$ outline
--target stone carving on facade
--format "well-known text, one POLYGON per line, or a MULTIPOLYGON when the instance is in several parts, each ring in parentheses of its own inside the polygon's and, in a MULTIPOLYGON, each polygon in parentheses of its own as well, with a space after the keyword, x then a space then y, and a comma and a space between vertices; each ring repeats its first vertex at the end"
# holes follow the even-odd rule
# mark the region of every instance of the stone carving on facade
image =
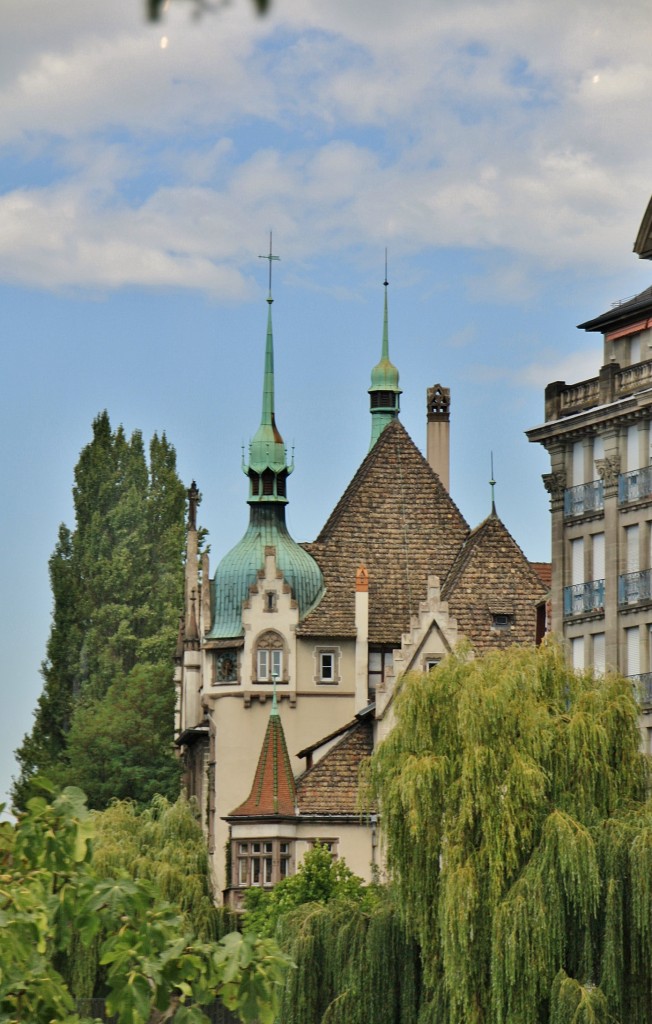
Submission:
POLYGON ((603 480, 606 493, 613 493, 617 488, 621 464, 620 453, 616 453, 602 459, 598 459, 595 463, 599 478, 603 480))
POLYGON ((551 497, 551 509, 554 510, 563 506, 564 494, 566 487, 566 475, 564 471, 558 471, 541 475, 544 485, 551 497))

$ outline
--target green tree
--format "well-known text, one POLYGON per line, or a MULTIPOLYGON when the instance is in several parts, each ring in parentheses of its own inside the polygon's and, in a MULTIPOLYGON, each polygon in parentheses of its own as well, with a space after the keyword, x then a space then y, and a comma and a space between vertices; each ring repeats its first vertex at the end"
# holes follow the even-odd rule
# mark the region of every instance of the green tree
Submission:
MULTIPOLYGON (((43 772, 62 784, 83 774, 94 804, 105 806, 107 789, 98 772, 91 785, 85 753, 94 739, 106 749, 105 734, 108 726, 113 740, 112 760, 115 767, 122 756, 128 776, 111 795, 130 795, 144 803, 151 797, 151 786, 133 789, 133 762, 134 732, 119 731, 111 720, 116 699, 132 707, 142 679, 133 669, 152 670, 153 698, 142 702, 139 741, 149 729, 152 748, 158 746, 157 772, 171 778, 173 771, 171 748, 173 725, 172 682, 168 671, 169 699, 162 699, 161 673, 169 667, 174 648, 177 618, 183 602, 184 489, 178 477, 174 450, 164 436, 151 439, 148 462, 139 431, 127 438, 121 426, 113 431, 106 411, 94 420, 92 441, 82 450, 76 469, 74 486, 75 528, 60 527, 58 542, 49 564, 53 599, 53 620, 43 667, 44 687, 36 708, 34 726, 16 753, 21 771, 12 791, 16 806, 25 806, 33 776, 43 772), (70 749, 71 735, 75 737, 75 752, 70 749)), ((130 730, 137 724, 131 713, 130 730)), ((171 792, 171 780, 163 791, 171 792)))
POLYGON ((81 791, 71 787, 53 799, 33 797, 16 825, 0 823, 0 1019, 10 1024, 50 1024, 54 1019, 62 1024, 80 1024, 73 995, 58 965, 69 956, 73 935, 83 944, 91 944, 99 938, 99 959, 106 969, 107 1009, 122 1024, 149 1024, 164 1019, 180 1024, 209 1024, 201 1008, 217 996, 243 1020, 272 1024, 276 1014, 287 961, 272 941, 231 932, 216 944, 196 940, 179 910, 161 899, 153 882, 143 879, 98 877, 92 862, 93 823, 81 791))
POLYGON ((168 665, 138 665, 124 678, 112 684, 103 699, 81 698, 76 706, 67 740, 67 767, 57 773, 58 778, 69 776, 84 790, 92 807, 100 809, 108 807, 112 800, 132 800, 145 806, 157 793, 174 800, 180 789, 181 765, 172 748, 174 702, 175 696, 168 665))
POLYGON ((388 860, 405 924, 414 929, 422 950, 428 1009, 422 1018, 434 1024, 583 1024, 605 1022, 646 1024, 652 1017, 652 808, 646 800, 648 761, 639 751, 638 708, 628 680, 611 676, 601 679, 569 671, 561 651, 552 645, 536 650, 516 649, 474 660, 464 655, 450 658, 428 676, 405 678, 396 700, 396 726, 372 757, 371 783, 381 807, 388 860))

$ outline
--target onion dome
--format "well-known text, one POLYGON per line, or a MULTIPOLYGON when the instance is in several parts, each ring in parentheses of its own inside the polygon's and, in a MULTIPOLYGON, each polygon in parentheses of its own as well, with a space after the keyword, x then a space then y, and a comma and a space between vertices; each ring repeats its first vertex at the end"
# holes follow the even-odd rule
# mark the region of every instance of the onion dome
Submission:
POLYGON ((372 426, 370 450, 373 448, 381 433, 392 420, 397 418, 400 410, 400 401, 399 372, 389 359, 388 325, 387 272, 387 258, 386 261, 384 287, 384 315, 381 360, 373 369, 371 375, 371 385, 369 389, 372 426))

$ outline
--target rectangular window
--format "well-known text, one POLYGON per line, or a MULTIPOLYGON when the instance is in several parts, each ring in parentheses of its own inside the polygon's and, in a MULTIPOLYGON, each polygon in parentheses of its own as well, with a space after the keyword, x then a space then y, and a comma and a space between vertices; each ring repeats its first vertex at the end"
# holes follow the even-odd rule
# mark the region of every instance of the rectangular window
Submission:
POLYGON ((627 471, 631 471, 640 468, 639 445, 639 431, 637 423, 627 427, 626 442, 626 467, 627 471))
POLYGON ((593 656, 593 663, 594 675, 599 676, 604 675, 605 669, 605 633, 597 633, 592 636, 593 656))
POLYGON ((235 864, 232 883, 241 888, 252 887, 261 887, 270 888, 282 879, 290 876, 292 869, 293 844, 286 840, 272 840, 255 841, 234 843, 232 848, 235 855, 235 864))
POLYGON ((639 626, 625 628, 625 641, 627 665, 626 674, 629 676, 640 675, 640 669, 639 626))
POLYGON ((571 663, 574 670, 583 671, 585 666, 584 655, 584 637, 577 637, 570 640, 571 652, 571 663))
POLYGON ((259 648, 257 652, 257 679, 260 681, 271 681, 275 675, 277 679, 281 679, 282 661, 282 650, 278 649, 259 648))
POLYGON ((572 485, 577 486, 586 482, 585 478, 584 461, 584 442, 578 441, 572 445, 572 485))
POLYGON ((577 585, 585 582, 584 567, 584 543, 583 538, 577 538, 570 541, 571 553, 571 585, 577 585))
POLYGON ((599 435, 594 437, 593 444, 593 480, 598 480, 599 476, 595 463, 599 460, 604 460, 604 440, 602 436, 599 435))
POLYGON ((637 572, 639 569, 639 530, 638 525, 633 525, 625 528, 626 542, 626 572, 637 572))
POLYGON ((269 651, 266 649, 259 649, 257 653, 257 678, 260 680, 267 680, 269 677, 269 651))
POLYGON ((334 677, 334 654, 330 652, 320 652, 320 678, 324 681, 333 681, 334 677))
POLYGON ((592 536, 592 559, 593 563, 592 580, 600 580, 605 578, 605 537, 604 533, 599 533, 592 536))
POLYGON ((370 650, 368 656, 368 684, 370 697, 377 687, 385 681, 385 677, 388 671, 393 666, 393 652, 390 650, 370 650))

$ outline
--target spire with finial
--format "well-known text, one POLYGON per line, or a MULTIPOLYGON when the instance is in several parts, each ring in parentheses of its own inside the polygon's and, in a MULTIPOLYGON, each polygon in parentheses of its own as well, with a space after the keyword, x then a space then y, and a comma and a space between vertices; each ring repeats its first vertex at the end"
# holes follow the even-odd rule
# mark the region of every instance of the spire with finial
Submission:
POLYGON ((276 679, 274 685, 272 704, 266 732, 262 744, 258 762, 250 793, 246 800, 230 813, 229 817, 275 816, 282 817, 291 817, 295 815, 296 789, 276 696, 276 679))
POLYGON ((494 478, 493 451, 491 451, 491 478, 489 482, 491 491, 491 515, 496 515, 495 498, 494 492, 496 481, 494 478))
POLYGON ((369 389, 372 426, 370 449, 371 451, 383 430, 393 419, 397 418, 400 408, 399 372, 389 359, 388 316, 387 250, 385 250, 384 309, 382 344, 380 362, 373 368, 371 376, 371 385, 369 389))
POLYGON ((272 317, 272 262, 280 258, 272 252, 272 235, 270 231, 270 249, 268 255, 261 257, 269 261, 268 313, 263 384, 263 395, 261 421, 257 431, 249 446, 249 463, 242 466, 250 481, 249 502, 265 502, 286 503, 286 478, 292 471, 293 465, 288 465, 286 447, 275 423, 274 392, 274 363, 272 317))

